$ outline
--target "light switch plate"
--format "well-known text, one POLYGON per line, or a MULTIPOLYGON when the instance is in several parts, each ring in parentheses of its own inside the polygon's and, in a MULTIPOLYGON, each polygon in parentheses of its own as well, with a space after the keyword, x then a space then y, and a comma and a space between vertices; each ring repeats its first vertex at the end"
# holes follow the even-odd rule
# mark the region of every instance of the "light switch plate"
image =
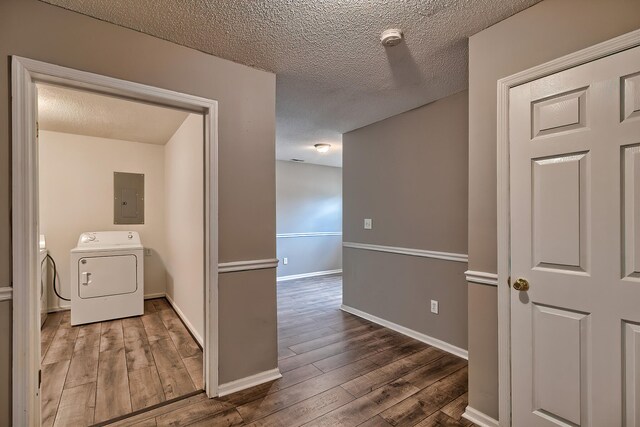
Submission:
POLYGON ((371 230, 372 228, 372 219, 364 219, 364 229, 371 230))
POLYGON ((435 314, 438 314, 439 312, 439 305, 438 301, 434 300, 431 300, 431 312, 435 314))

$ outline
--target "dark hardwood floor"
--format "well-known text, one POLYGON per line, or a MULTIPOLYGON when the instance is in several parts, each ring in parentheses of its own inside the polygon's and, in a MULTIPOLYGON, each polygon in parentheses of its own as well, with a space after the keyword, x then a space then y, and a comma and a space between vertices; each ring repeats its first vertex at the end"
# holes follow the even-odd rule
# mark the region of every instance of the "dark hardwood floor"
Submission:
POLYGON ((233 426, 237 425, 260 426, 360 426, 364 427, 403 426, 472 426, 460 417, 467 403, 467 362, 450 354, 339 310, 341 299, 341 275, 278 283, 279 341, 279 364, 283 377, 275 381, 217 399, 207 399, 203 393, 113 424, 119 426, 233 426))
POLYGON ((165 299, 145 300, 145 315, 72 327, 70 323, 70 311, 49 314, 41 332, 42 376, 41 410, 43 427, 58 426, 85 426, 105 421, 176 398, 192 393, 203 388, 202 351, 191 336, 173 309, 165 299))

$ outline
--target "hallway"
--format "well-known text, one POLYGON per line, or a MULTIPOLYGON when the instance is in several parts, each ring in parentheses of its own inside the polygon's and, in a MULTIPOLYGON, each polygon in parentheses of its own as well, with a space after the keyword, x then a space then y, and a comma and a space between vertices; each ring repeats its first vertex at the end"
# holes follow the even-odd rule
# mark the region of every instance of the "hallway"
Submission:
POLYGON ((278 283, 279 365, 283 378, 218 399, 206 399, 203 393, 113 424, 118 426, 141 425, 149 426, 176 425, 228 426, 233 425, 268 426, 427 426, 471 426, 461 416, 467 404, 467 361, 340 310, 342 276, 319 277, 278 283))

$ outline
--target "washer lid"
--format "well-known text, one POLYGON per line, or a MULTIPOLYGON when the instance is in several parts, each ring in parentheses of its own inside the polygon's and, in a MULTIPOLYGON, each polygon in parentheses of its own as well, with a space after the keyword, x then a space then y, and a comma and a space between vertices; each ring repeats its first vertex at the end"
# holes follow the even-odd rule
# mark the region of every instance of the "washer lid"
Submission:
POLYGON ((141 241, 138 232, 132 231, 99 231, 97 232, 86 232, 81 234, 78 240, 77 247, 72 250, 72 252, 81 252, 127 250, 142 249, 141 241))

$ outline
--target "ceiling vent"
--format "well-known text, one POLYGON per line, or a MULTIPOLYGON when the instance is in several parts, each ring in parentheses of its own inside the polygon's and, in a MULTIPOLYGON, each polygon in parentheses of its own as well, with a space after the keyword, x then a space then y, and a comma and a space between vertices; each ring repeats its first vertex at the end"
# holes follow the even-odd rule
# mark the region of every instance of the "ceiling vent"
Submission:
POLYGON ((400 29, 388 29, 383 31, 380 37, 381 44, 386 47, 392 47, 397 45, 402 42, 403 34, 400 29))

